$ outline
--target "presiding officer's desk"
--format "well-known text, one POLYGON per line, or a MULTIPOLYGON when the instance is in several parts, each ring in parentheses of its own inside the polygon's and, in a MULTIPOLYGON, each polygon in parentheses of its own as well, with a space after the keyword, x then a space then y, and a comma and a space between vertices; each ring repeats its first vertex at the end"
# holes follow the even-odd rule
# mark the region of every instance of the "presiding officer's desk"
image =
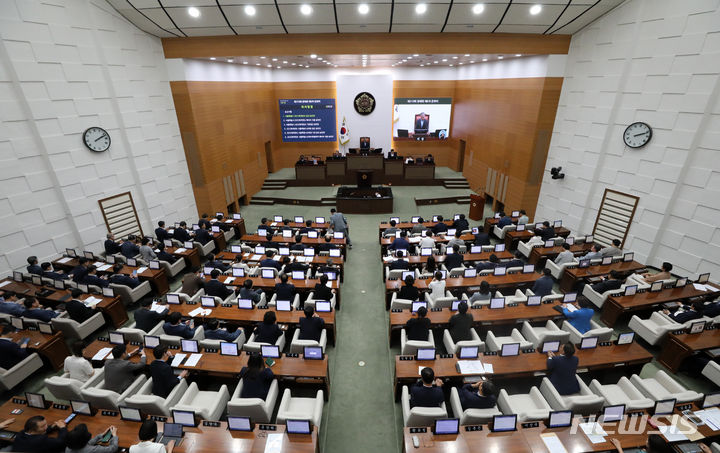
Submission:
MULTIPOLYGON (((179 452, 208 453, 226 452, 247 453, 264 453, 269 440, 276 434, 281 441, 281 447, 275 452, 282 453, 314 453, 318 451, 317 438, 318 430, 315 426, 310 435, 292 434, 285 434, 285 425, 277 425, 276 431, 261 430, 258 424, 252 432, 229 431, 226 422, 218 422, 220 426, 205 426, 202 422, 196 427, 183 427, 185 434, 181 443, 175 446, 173 451, 179 452)), ((71 429, 83 422, 93 436, 104 433, 110 425, 116 426, 120 448, 126 449, 139 442, 138 433, 141 423, 122 420, 119 415, 114 416, 103 415, 101 410, 94 416, 78 414, 67 427, 71 429)), ((26 421, 33 416, 43 416, 49 424, 66 419, 72 413, 71 409, 59 409, 52 407, 45 409, 30 408, 24 404, 17 404, 11 399, 0 407, 0 418, 4 420, 12 417, 16 420, 5 429, 17 433, 22 431, 26 421), (21 414, 13 414, 12 410, 21 410, 21 414)), ((158 433, 163 431, 163 422, 157 422, 158 433)))

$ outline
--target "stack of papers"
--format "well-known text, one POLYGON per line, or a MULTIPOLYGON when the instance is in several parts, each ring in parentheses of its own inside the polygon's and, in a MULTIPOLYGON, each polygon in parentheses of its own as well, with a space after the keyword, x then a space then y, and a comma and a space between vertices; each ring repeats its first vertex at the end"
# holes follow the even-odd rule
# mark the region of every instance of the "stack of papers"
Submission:
POLYGON ((173 367, 178 367, 182 362, 187 355, 188 354, 182 353, 178 353, 174 355, 171 365, 173 367))
POLYGON ((251 258, 248 260, 253 261, 260 261, 262 259, 262 255, 258 254, 253 254, 251 258))
POLYGON ((695 289, 699 291, 709 291, 714 289, 711 287, 705 286, 707 285, 697 283, 693 283, 694 290, 695 289))
POLYGON ((713 408, 699 411, 695 411, 694 414, 703 420, 707 426, 716 431, 720 430, 720 409, 716 407, 717 408, 713 408))
POLYGON ((94 296, 89 296, 83 301, 85 305, 86 305, 92 308, 100 302, 102 301, 102 299, 93 297, 94 296))
POLYGON ((571 313, 577 310, 577 309, 574 305, 570 304, 565 304, 563 307, 567 309, 571 313))
POLYGON ((461 360, 457 362, 458 372, 462 374, 485 374, 485 368, 481 360, 461 360))
POLYGON ((114 265, 109 264, 105 264, 97 268, 98 271, 104 271, 112 267, 114 265))
POLYGON ((102 360, 111 353, 112 349, 112 347, 105 347, 101 349, 92 357, 92 360, 102 360))
POLYGON ((226 284, 230 284, 234 281, 236 277, 231 277, 233 276, 226 278, 224 282, 226 284))
POLYGON ((187 361, 186 360, 185 366, 192 367, 196 366, 201 358, 202 358, 203 354, 198 353, 194 353, 192 354, 191 354, 187 361))
POLYGON ((11 283, 13 281, 7 280, 9 281, 5 281, 0 283, 0 287, 3 287, 11 283))
POLYGON ((186 249, 182 247, 177 249, 176 249, 174 253, 182 253, 186 251, 188 249, 186 249))
POLYGON ((681 428, 675 425, 668 426, 658 426, 658 429, 669 442, 685 441, 689 440, 687 436, 681 432, 681 428))
POLYGON ((555 433, 547 433, 540 436, 549 452, 552 453, 567 453, 566 449, 558 437, 555 433))
POLYGON ((420 236, 416 237, 412 237, 408 239, 408 242, 411 243, 420 243, 422 241, 422 237, 418 237, 420 236))
POLYGON ((208 308, 206 309, 202 307, 199 307, 195 309, 188 313, 190 317, 194 317, 199 315, 203 316, 207 316, 211 314, 213 310, 208 308))
POLYGON ((70 257, 65 257, 58 260, 59 263, 63 263, 63 264, 68 262, 72 260, 74 258, 70 257))
POLYGON ((233 219, 229 219, 224 222, 226 223, 232 223, 233 221, 233 219))
POLYGON ((599 423, 595 422, 591 422, 585 423, 578 424, 587 437, 590 442, 594 444, 601 443, 605 442, 605 437, 607 434, 599 423))
POLYGON ((150 310, 158 313, 162 313, 169 308, 168 306, 164 305, 157 304, 156 302, 153 302, 150 310))
POLYGON ((99 268, 99 267, 104 265, 107 264, 101 261, 97 261, 93 263, 94 266, 99 268))
POLYGON ((142 273, 149 268, 145 266, 141 266, 143 267, 139 267, 137 271, 138 274, 142 273))

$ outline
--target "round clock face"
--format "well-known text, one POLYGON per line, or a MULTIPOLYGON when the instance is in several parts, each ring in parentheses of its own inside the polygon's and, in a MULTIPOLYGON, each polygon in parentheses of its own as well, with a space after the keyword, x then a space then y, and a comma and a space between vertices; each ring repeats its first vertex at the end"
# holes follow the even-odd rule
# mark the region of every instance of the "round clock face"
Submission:
POLYGON ((639 148, 648 143, 652 136, 652 130, 649 125, 643 122, 635 122, 627 127, 624 132, 623 137, 624 142, 628 147, 635 148, 639 148))
POLYGON ((90 127, 83 134, 83 139, 84 143, 90 150, 98 152, 106 151, 110 147, 111 141, 108 132, 99 127, 90 127))

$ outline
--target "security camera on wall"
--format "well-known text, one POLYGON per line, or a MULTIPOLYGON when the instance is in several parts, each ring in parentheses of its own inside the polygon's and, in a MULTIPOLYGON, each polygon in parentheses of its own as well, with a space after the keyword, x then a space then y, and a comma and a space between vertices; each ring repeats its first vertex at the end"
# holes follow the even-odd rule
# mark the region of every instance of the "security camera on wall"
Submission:
POLYGON ((554 167, 552 168, 551 169, 551 175, 552 179, 564 179, 565 175, 564 173, 561 173, 562 167, 554 167))

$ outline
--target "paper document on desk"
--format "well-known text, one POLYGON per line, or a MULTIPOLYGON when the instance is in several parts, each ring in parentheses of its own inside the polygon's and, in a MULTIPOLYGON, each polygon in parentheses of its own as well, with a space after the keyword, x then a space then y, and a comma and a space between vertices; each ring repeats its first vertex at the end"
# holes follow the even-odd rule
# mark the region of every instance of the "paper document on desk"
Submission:
POLYGON ((481 360, 461 360, 457 362, 458 372, 462 374, 485 374, 485 368, 481 360))
POLYGON ((271 226, 275 226, 279 223, 276 222, 271 222, 271 226))
POLYGON ((153 311, 158 313, 162 313, 169 308, 167 307, 169 306, 157 304, 156 302, 153 302, 151 306, 151 311, 153 311))
POLYGON ((177 249, 176 249, 174 253, 182 253, 186 251, 187 251, 187 249, 182 247, 177 249))
POLYGON ((114 265, 109 264, 105 264, 97 268, 98 271, 104 271, 111 268, 114 265))
POLYGON ((577 309, 574 305, 570 304, 567 304, 562 307, 565 308, 569 311, 567 312, 571 312, 571 313, 577 310, 577 309))
POLYGON ((495 373, 494 372, 493 364, 489 363, 483 363, 485 373, 491 374, 495 373))
POLYGON ((201 358, 202 358, 203 354, 199 353, 194 353, 192 354, 191 354, 187 361, 186 360, 185 366, 192 367, 196 366, 201 358))
POLYGON ((264 453, 281 453, 283 450, 283 441, 284 433, 271 433, 267 435, 265 446, 264 453))
POLYGON ((224 283, 228 285, 232 283, 235 279, 237 277, 232 277, 232 276, 225 279, 224 283))
POLYGON ((144 266, 137 268, 137 273, 140 274, 147 270, 149 268, 145 266, 144 266))
POLYGON ((545 434, 541 434, 540 436, 546 447, 550 453, 568 453, 561 441, 555 433, 547 433, 545 434))
POLYGON ((112 349, 112 347, 104 347, 106 348, 101 348, 92 358, 92 360, 102 360, 111 353, 112 349))
POLYGON ((93 297, 94 296, 89 296, 83 301, 85 305, 86 305, 92 308, 100 302, 102 301, 102 299, 93 297))
POLYGON ((224 222, 226 223, 232 223, 233 221, 233 219, 229 219, 224 222))
POLYGON ((13 282, 9 280, 7 281, 5 281, 0 283, 0 287, 3 287, 13 282))
POLYGON ((658 426, 658 429, 669 442, 687 441, 688 437, 680 431, 679 427, 675 425, 671 425, 669 426, 658 426))
POLYGON ((104 266, 103 265, 107 263, 105 263, 101 261, 97 261, 92 264, 96 267, 104 266))
POLYGON ((194 317, 199 315, 206 316, 210 315, 212 313, 212 309, 206 309, 202 307, 198 307, 187 314, 191 317, 194 317))
POLYGON ((711 289, 706 286, 707 285, 697 283, 693 283, 693 288, 699 291, 707 291, 711 289))
POLYGON ((70 257, 66 257, 59 259, 58 262, 63 264, 68 262, 72 260, 74 258, 70 257))
POLYGON ((260 261, 262 257, 262 255, 257 254, 253 254, 251 258, 248 260, 253 261, 260 261))
POLYGON ((182 353, 178 353, 174 355, 171 365, 172 367, 176 367, 180 365, 185 357, 188 355, 183 353, 182 353))
POLYGON ((412 237, 408 239, 408 242, 411 243, 419 243, 422 241, 422 237, 418 236, 419 237, 412 237))
POLYGON ((696 411, 693 413, 703 420, 704 423, 714 431, 720 430, 720 409, 716 408, 711 408, 713 409, 709 409, 698 411, 696 411))
POLYGON ((599 423, 593 422, 588 423, 583 423, 579 424, 580 427, 585 434, 589 441, 594 444, 606 442, 604 436, 607 436, 607 434, 599 423))

